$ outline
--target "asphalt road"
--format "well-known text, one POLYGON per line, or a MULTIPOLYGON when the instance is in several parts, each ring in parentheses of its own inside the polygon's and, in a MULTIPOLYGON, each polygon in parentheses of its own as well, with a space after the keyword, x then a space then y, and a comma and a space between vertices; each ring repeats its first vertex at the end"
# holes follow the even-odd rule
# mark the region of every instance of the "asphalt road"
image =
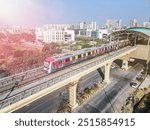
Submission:
MULTIPOLYGON (((116 96, 124 90, 131 79, 141 70, 142 66, 139 65, 126 71, 125 70, 115 69, 111 69, 111 73, 110 78, 111 82, 105 89, 105 91, 101 91, 87 102, 80 106, 74 111, 77 112, 110 112, 112 111, 112 107, 109 105, 111 101, 113 103, 116 96)), ((53 113, 57 112, 58 109, 64 99, 68 100, 68 92, 65 86, 64 88, 60 89, 41 98, 26 106, 15 111, 13 112, 18 113, 53 113)), ((94 82, 101 81, 103 80, 97 70, 87 75, 80 79, 79 85, 79 90, 80 92, 84 90, 84 88, 91 86, 94 82)))
POLYGON ((111 79, 110 77, 111 83, 107 85, 104 89, 100 91, 95 95, 83 104, 76 109, 75 112, 82 113, 93 113, 110 112, 120 112, 121 107, 125 101, 126 99, 129 95, 134 89, 135 88, 130 87, 129 84, 132 79, 137 75, 142 68, 142 66, 140 65, 136 65, 135 67, 131 68, 128 70, 127 71, 118 69, 111 69, 111 79))
MULTIPOLYGON (((53 113, 57 112, 57 111, 59 107, 62 103, 64 100, 64 99, 68 100, 68 95, 67 86, 64 86, 64 88, 58 90, 43 97, 24 107, 15 111, 15 113, 45 113, 49 112, 53 113)), ((84 89, 84 88, 92 86, 94 82, 98 81, 102 81, 102 79, 99 73, 97 72, 99 71, 95 71, 87 75, 80 79, 78 86, 79 88, 79 92, 83 91, 84 89)))

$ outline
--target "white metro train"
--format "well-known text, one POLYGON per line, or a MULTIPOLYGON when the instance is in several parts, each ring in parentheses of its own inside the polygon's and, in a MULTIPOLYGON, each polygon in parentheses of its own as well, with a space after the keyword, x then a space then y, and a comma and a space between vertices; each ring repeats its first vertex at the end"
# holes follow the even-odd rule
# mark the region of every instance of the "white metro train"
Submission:
POLYGON ((102 55, 102 54, 110 52, 124 47, 127 46, 131 45, 130 41, 128 40, 123 40, 121 41, 115 42, 111 42, 107 44, 104 44, 99 47, 95 47, 82 49, 77 51, 64 53, 62 54, 60 54, 56 56, 46 58, 44 62, 44 70, 48 72, 49 73, 55 72, 56 71, 61 68, 68 66, 72 64, 77 63, 77 62, 86 60, 86 59, 94 57, 98 55, 102 55))

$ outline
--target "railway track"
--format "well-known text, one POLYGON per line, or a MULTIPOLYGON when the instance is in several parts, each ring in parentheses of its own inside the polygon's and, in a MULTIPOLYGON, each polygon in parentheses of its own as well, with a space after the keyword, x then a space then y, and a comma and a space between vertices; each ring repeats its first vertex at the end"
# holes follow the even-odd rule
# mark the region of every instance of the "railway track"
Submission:
POLYGON ((41 71, 42 69, 43 71, 43 66, 30 70, 23 72, 17 74, 2 78, 0 78, 0 87, 9 83, 10 82, 11 82, 16 79, 21 79, 19 80, 23 79, 33 76, 37 73, 41 71))
MULTIPOLYGON (((13 76, 7 77, 5 78, 7 79, 0 79, 0 96, 5 93, 11 91, 15 90, 16 89, 20 88, 32 83, 42 79, 43 78, 47 78, 45 77, 49 76, 49 74, 43 70, 43 66, 38 68, 37 68, 29 71, 18 74, 13 76), (1 81, 5 81, 6 82, 5 85, 4 84, 3 86, 1 81)), ((83 61, 79 61, 79 62, 73 64, 59 69, 56 71, 51 73, 52 76, 52 74, 65 69, 68 68, 70 68, 77 64, 78 64, 78 65, 82 63, 83 61)), ((101 56, 106 54, 111 55, 113 55, 113 51, 111 52, 110 52, 95 56, 96 57, 101 56)), ((85 60, 84 61, 86 61, 91 59, 94 57, 91 57, 85 60)))
POLYGON ((12 104, 21 100, 42 90, 53 85, 54 84, 61 82, 61 81, 66 79, 73 75, 75 75, 83 71, 83 70, 100 63, 105 61, 106 60, 110 59, 111 57, 116 56, 127 50, 129 50, 130 47, 128 47, 122 50, 116 51, 116 54, 114 54, 108 57, 109 54, 102 55, 101 57, 97 57, 95 60, 95 58, 90 60, 86 62, 83 62, 77 63, 77 65, 74 64, 70 66, 68 66, 60 70, 54 72, 54 73, 43 75, 42 78, 45 78, 41 80, 37 79, 37 78, 35 79, 40 81, 35 81, 33 78, 33 83, 30 82, 30 84, 28 80, 29 85, 22 85, 25 86, 21 88, 16 90, 17 91, 12 91, 4 94, 0 96, 0 109, 12 104))
MULTIPOLYGON (((23 74, 18 75, 20 74, 14 76, 8 77, 5 78, 0 80, 0 96, 5 93, 10 92, 8 91, 13 91, 17 89, 25 86, 34 82, 43 79, 41 78, 45 78, 49 76, 49 74, 43 70, 41 70, 40 69, 41 73, 38 73, 38 70, 36 73, 34 72, 29 76, 24 75, 27 73, 27 72, 23 74), (1 82, 2 80, 3 82, 3 83, 1 82)), ((57 73, 58 71, 60 72, 67 68, 71 69, 71 67, 72 67, 77 64, 78 64, 78 65, 82 63, 83 61, 80 61, 78 62, 73 64, 59 69, 56 71, 51 73, 51 75, 57 73)), ((93 58, 89 58, 85 60, 84 61, 86 61, 91 59, 93 58)), ((99 56, 94 56, 96 57, 100 56, 98 55, 99 56)), ((43 67, 41 68, 43 69, 43 67)))
POLYGON ((44 72, 41 73, 37 75, 35 75, 31 77, 26 78, 21 80, 19 79, 15 79, 11 81, 4 85, 0 86, 0 95, 1 95, 7 92, 12 91, 19 88, 23 87, 31 83, 43 78, 47 76, 47 75, 49 75, 44 72))

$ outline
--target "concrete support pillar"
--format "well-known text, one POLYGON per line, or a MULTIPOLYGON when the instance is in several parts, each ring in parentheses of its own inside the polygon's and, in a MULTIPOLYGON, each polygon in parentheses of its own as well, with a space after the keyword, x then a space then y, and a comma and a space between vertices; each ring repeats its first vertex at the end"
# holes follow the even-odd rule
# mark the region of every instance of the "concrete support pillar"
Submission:
POLYGON ((110 67, 112 63, 109 63, 105 64, 105 73, 103 82, 105 83, 109 83, 110 81, 110 77, 109 79, 110 73, 110 67))
POLYGON ((77 94, 76 95, 77 91, 76 93, 77 89, 77 82, 72 82, 74 83, 70 83, 69 90, 69 106, 73 109, 78 105, 76 100, 77 94))
POLYGON ((128 63, 128 61, 127 60, 123 60, 122 63, 122 67, 120 68, 127 70, 129 68, 128 63))
POLYGON ((110 43, 112 40, 112 35, 110 35, 110 43))
POLYGON ((129 38, 129 34, 127 32, 127 41, 129 38))

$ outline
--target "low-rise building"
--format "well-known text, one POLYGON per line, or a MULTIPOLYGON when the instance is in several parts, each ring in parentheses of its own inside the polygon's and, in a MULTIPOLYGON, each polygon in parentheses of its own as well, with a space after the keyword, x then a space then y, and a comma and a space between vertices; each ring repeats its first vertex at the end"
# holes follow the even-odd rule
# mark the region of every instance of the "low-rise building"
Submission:
POLYGON ((40 28, 36 28, 36 40, 38 40, 42 41, 46 43, 56 42, 60 43, 64 43, 73 42, 75 39, 75 34, 74 30, 69 29, 69 26, 67 25, 60 25, 60 24, 58 25, 54 24, 56 25, 44 26, 40 28))
POLYGON ((97 32, 97 38, 99 39, 103 39, 107 37, 109 33, 108 30, 109 29, 98 29, 97 32))
POLYGON ((149 28, 150 28, 150 22, 144 22, 143 25, 144 27, 149 28))

